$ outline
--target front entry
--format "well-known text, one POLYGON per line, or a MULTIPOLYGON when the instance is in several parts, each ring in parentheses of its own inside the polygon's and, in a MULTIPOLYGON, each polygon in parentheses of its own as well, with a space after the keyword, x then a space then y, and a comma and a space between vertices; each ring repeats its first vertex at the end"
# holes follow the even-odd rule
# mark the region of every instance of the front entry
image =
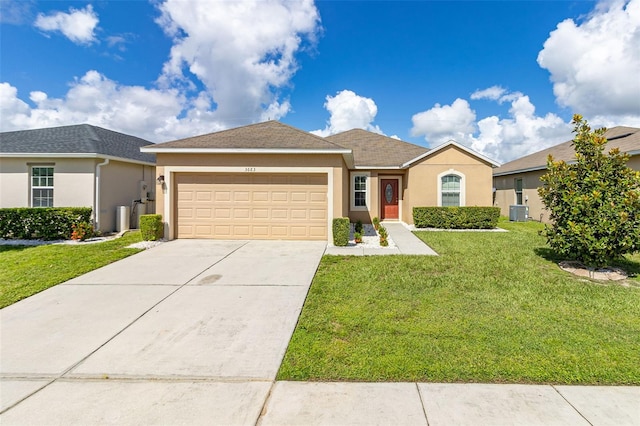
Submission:
POLYGON ((381 220, 390 219, 399 219, 398 187, 398 179, 381 179, 381 220))

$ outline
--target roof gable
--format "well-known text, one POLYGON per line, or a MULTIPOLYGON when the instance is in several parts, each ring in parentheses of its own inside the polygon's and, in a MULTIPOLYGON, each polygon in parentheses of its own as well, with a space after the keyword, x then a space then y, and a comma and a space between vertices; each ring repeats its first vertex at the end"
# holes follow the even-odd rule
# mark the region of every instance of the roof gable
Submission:
POLYGON ((408 167, 415 163, 420 161, 425 158, 435 155, 440 152, 450 147, 454 147, 461 151, 486 163, 493 167, 499 167, 500 164, 493 160, 475 151, 460 144, 453 140, 449 140, 449 141, 436 147, 420 156, 415 158, 405 164, 401 167, 408 167))
POLYGON ((25 130, 0 133, 0 153, 4 154, 25 155, 74 155, 81 154, 112 157, 149 163, 155 163, 155 155, 140 152, 140 148, 150 144, 149 141, 129 135, 86 124, 77 125, 25 130))
MULTIPOLYGON (((567 162, 575 160, 575 151, 573 145, 573 139, 554 146, 528 155, 506 163, 494 171, 494 175, 497 176, 537 170, 547 169, 547 157, 551 154, 556 161, 561 160, 567 162)), ((618 126, 607 130, 604 135, 608 139, 607 150, 616 147, 621 151, 636 155, 640 154, 640 128, 618 126)))
POLYGON ((407 162, 426 153, 428 149, 423 147, 375 133, 360 129, 354 129, 326 137, 326 139, 336 144, 349 149, 353 150, 354 162, 356 167, 360 167, 373 168, 377 167, 386 168, 399 168, 407 162))
POLYGON ((260 151, 271 150, 275 152, 287 150, 304 151, 321 151, 347 153, 343 148, 320 137, 276 121, 268 121, 188 138, 147 146, 143 151, 158 153, 176 151, 193 152, 240 151, 260 151))

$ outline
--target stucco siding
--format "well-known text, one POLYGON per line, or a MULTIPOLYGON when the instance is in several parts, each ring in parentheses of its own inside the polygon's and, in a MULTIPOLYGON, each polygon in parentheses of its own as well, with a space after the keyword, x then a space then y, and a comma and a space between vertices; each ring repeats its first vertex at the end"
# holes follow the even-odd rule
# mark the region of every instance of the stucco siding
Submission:
POLYGON ((345 190, 348 186, 348 172, 345 177, 346 167, 342 156, 338 154, 225 154, 187 154, 157 153, 157 159, 156 176, 164 175, 166 183, 161 187, 157 185, 156 198, 156 212, 162 215, 165 222, 165 229, 166 235, 173 235, 177 215, 175 194, 176 188, 171 175, 178 173, 205 173, 210 172, 223 173, 320 173, 324 172, 330 175, 328 192, 329 202, 329 218, 344 216, 346 212, 344 206, 345 190), (170 210, 166 211, 168 205, 170 210))
MULTIPOLYGON (((523 179, 523 201, 525 205, 529 206, 529 218, 538 221, 549 222, 549 213, 538 194, 538 188, 542 186, 540 179, 548 170, 544 169, 523 173, 518 173, 501 176, 497 176, 493 178, 493 184, 496 189, 494 199, 494 206, 500 207, 502 216, 509 216, 509 206, 516 204, 515 180, 518 179, 523 179)), ((626 165, 635 170, 640 170, 640 154, 629 159, 631 160, 626 165)))
POLYGON ((0 163, 0 207, 4 208, 15 207, 31 207, 31 166, 50 166, 54 168, 54 189, 53 194, 55 207, 93 207, 94 197, 94 181, 95 159, 37 158, 1 158, 0 163))
MULTIPOLYGON (((155 198, 156 186, 156 174, 153 166, 121 162, 112 160, 106 165, 101 167, 100 184, 100 206, 99 227, 102 232, 110 232, 116 230, 116 211, 118 206, 132 206, 133 201, 141 199, 140 181, 146 182, 148 192, 151 200, 155 198)), ((154 202, 150 201, 142 206, 138 204, 135 209, 140 209, 146 213, 155 213, 154 202)), ((130 224, 132 228, 137 228, 137 213, 132 208, 133 218, 130 224)))
POLYGON ((464 181, 462 190, 463 192, 464 206, 489 206, 493 205, 492 190, 492 167, 483 161, 453 146, 425 159, 409 168, 407 172, 407 179, 403 207, 403 219, 406 223, 413 224, 412 207, 438 206, 438 191, 441 175, 451 172, 463 176, 464 181))

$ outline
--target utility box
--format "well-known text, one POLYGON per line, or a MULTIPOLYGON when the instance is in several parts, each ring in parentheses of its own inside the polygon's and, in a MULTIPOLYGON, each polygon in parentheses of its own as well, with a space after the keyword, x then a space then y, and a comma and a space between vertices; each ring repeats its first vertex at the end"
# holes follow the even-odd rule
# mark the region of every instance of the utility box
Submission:
POLYGON ((117 232, 126 231, 130 229, 130 206, 116 206, 116 228, 117 232))
POLYGON ((525 205, 510 205, 509 208, 509 220, 517 222, 526 222, 529 216, 529 206, 525 205))

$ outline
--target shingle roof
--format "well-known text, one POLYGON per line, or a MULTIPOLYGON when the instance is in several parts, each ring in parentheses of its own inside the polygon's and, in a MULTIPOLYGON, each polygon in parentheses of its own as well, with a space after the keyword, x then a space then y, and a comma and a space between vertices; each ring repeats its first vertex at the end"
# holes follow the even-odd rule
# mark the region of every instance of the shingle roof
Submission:
POLYGON ((95 154, 150 163, 155 163, 155 154, 140 152, 140 147, 150 145, 149 141, 129 135, 86 124, 7 132, 0 133, 0 154, 95 154))
POLYGON ((399 167, 411 160, 427 152, 427 148, 412 144, 403 141, 360 129, 354 129, 348 131, 327 137, 326 139, 340 146, 351 149, 353 153, 355 166, 376 167, 399 167))
MULTIPOLYGON (((494 170, 494 176, 509 174, 546 168, 547 156, 552 155, 555 160, 571 161, 575 159, 575 152, 573 146, 572 140, 520 158, 504 164, 500 167, 494 170)), ((615 147, 619 148, 622 152, 634 153, 635 156, 640 154, 640 128, 618 126, 607 130, 604 135, 608 140, 607 148, 610 149, 615 147)))
POLYGON ((147 146, 145 151, 161 152, 166 149, 216 149, 225 150, 234 149, 243 150, 280 149, 285 150, 336 151, 347 152, 344 148, 317 136, 276 121, 268 121, 189 138, 147 146))

